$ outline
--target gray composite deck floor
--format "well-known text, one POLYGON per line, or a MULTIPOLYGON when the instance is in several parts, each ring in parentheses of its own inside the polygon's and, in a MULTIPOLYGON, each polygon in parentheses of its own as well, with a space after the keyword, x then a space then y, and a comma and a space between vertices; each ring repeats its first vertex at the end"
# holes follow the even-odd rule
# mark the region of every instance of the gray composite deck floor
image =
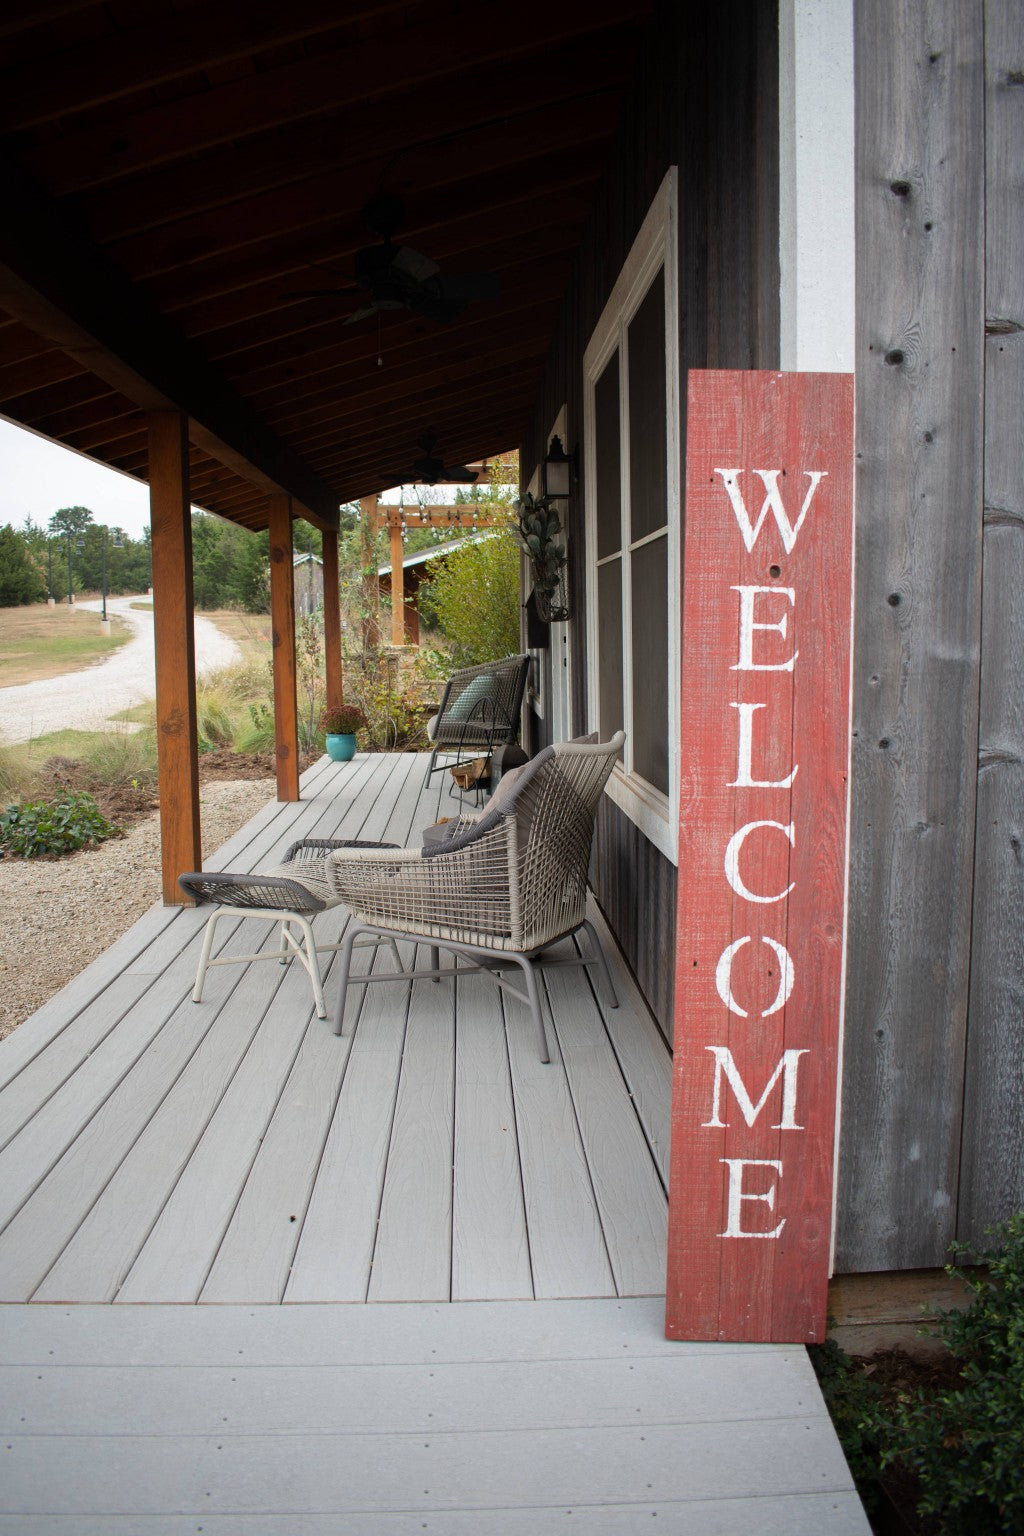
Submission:
MULTIPOLYGON (((865 1532, 867 1527, 802 1349, 667 1345, 661 1337, 670 1080, 668 1049, 610 938, 607 942, 621 1005, 612 1010, 580 969, 548 973, 554 1060, 543 1066, 526 1010, 478 978, 359 987, 354 1031, 340 1039, 315 1014, 305 972, 269 962, 211 970, 202 1004, 190 998, 205 911, 156 908, 0 1046, 0 1535, 52 1532, 382 1533, 507 1533, 580 1527, 598 1535, 659 1527, 688 1532, 865 1532)), ((270 804, 206 864, 249 871, 273 863, 298 836, 354 836, 406 843, 456 802, 422 786, 424 758, 398 754, 312 768, 298 805, 270 804)), ((269 924, 247 920, 220 929, 226 950, 252 951, 273 942, 269 924)), ((335 941, 345 917, 337 910, 316 919, 321 942, 335 941)))

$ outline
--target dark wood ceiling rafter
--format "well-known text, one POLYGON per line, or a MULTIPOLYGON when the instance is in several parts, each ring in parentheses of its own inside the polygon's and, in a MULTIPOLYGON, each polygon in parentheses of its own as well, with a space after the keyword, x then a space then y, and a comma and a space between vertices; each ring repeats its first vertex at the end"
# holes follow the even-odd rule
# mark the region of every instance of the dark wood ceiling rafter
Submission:
POLYGON ((286 445, 273 436, 248 405, 168 322, 90 246, 88 240, 59 216, 45 196, 13 163, 0 166, 0 193, 7 217, 0 239, 0 304, 61 347, 80 367, 85 365, 146 410, 180 409, 193 420, 192 435, 230 463, 271 487, 283 488, 300 497, 328 527, 337 525, 335 496, 286 445))
MULTIPOLYGON (((58 197, 186 157, 346 103, 369 102, 393 92, 395 79, 414 80, 420 89, 459 79, 467 70, 467 53, 457 48, 434 14, 424 24, 390 33, 386 39, 354 47, 340 57, 331 53, 305 58, 301 63, 253 74, 213 91, 184 98, 75 132, 71 128, 58 139, 27 149, 23 163, 58 197)), ((536 60, 537 69, 550 68, 552 52, 571 44, 579 36, 628 20, 636 11, 630 0, 594 0, 586 7, 555 7, 546 0, 519 0, 512 28, 507 7, 499 0, 484 0, 473 7, 470 44, 473 71, 536 60)))
POLYGON ((424 368, 424 351, 448 355, 463 352, 482 337, 501 343, 509 332, 520 334, 524 325, 533 330, 538 320, 531 320, 531 311, 562 299, 570 265, 569 257, 565 256, 539 273, 528 266, 517 272, 499 300, 470 305, 459 319, 444 326, 425 318, 416 326, 380 327, 380 333, 373 317, 366 317, 364 338, 352 335, 357 328, 340 320, 334 328, 328 327, 321 345, 304 347, 288 336, 217 362, 227 376, 265 411, 268 404, 265 394, 293 376, 302 375, 302 383, 291 392, 292 400, 324 386, 318 377, 327 372, 333 376, 328 387, 364 384, 386 371, 390 378, 408 368, 424 368))
MULTIPOLYGON (((68 47, 48 58, 45 76, 27 83, 23 68, 0 71, 0 132, 24 128, 86 110, 170 80, 249 56, 261 50, 309 38, 349 25, 367 16, 378 16, 409 6, 409 0, 309 0, 300 8, 280 5, 280 0, 248 0, 241 28, 236 10, 194 2, 193 7, 163 15, 156 21, 99 38, 90 46, 68 47), (202 6, 199 24, 195 13, 202 6)), ((55 11, 54 19, 75 5, 34 6, 35 10, 55 11)))
MULTIPOLYGON (((291 235, 268 241, 266 249, 245 257, 235 253, 192 262, 178 271, 147 282, 146 289, 163 312, 185 326, 189 323, 185 310, 239 293, 254 286, 278 280, 291 289, 300 273, 308 286, 314 286, 318 267, 334 266, 349 259, 366 240, 365 232, 355 241, 352 228, 334 225, 298 241, 291 235)), ((556 152, 518 177, 505 177, 495 183, 489 177, 475 187, 462 189, 467 202, 458 216, 461 221, 476 208, 472 198, 478 196, 485 201, 489 220, 506 220, 512 230, 519 210, 540 192, 546 196, 562 193, 568 199, 591 197, 604 157, 597 153, 578 153, 567 160, 556 152)), ((448 211, 437 209, 428 224, 421 217, 418 228, 408 233, 423 246, 434 243, 433 229, 442 237, 448 224, 448 211)))
POLYGON ((622 99, 654 0, 570 0, 559 9, 531 0, 292 0, 287 12, 261 0, 125 0, 84 0, 47 30, 34 25, 26 0, 9 0, 22 14, 7 57, 25 70, 0 79, 0 151, 0 306, 0 411, 140 479, 149 473, 145 412, 178 408, 188 417, 193 502, 250 529, 266 528, 271 495, 288 492, 299 514, 336 528, 338 503, 375 493, 412 469, 423 433, 432 429, 447 463, 477 458, 518 439, 527 422, 597 183, 606 165, 622 99), (403 204, 396 240, 436 262, 445 278, 486 270, 499 276, 502 291, 443 325, 410 308, 344 324, 370 292, 353 282, 355 254, 380 238, 363 220, 363 203, 387 192, 403 204), (300 298, 304 290, 351 286, 355 293, 300 298))
POLYGON ((237 387, 265 413, 281 402, 304 400, 314 394, 321 397, 347 385, 361 389, 386 370, 389 377, 399 377, 407 367, 430 373, 435 365, 431 360, 470 349, 476 341, 486 346, 505 340, 505 331, 539 330, 542 320, 539 312, 544 305, 557 306, 563 292, 563 282, 556 281, 544 287, 539 276, 534 287, 524 285, 516 295, 510 295, 508 307, 499 314, 467 315, 459 328, 427 325, 418 347, 389 347, 386 332, 382 337, 383 370, 376 367, 374 354, 353 356, 344 338, 335 345, 300 354, 286 354, 273 363, 232 375, 237 387))
POLYGON ((74 433, 98 427, 105 423, 112 424, 138 413, 138 408, 124 396, 116 392, 108 391, 78 405, 40 417, 34 425, 39 432, 62 440, 74 433))
POLYGON ((87 10, 95 4, 95 0, 6 0, 0 12, 0 36, 8 36, 37 27, 45 27, 77 12, 87 10))
POLYGON ((395 162, 401 169, 407 156, 458 150, 459 144, 503 121, 511 126, 570 101, 581 101, 620 87, 630 70, 629 29, 622 28, 585 41, 564 60, 560 69, 524 75, 511 102, 487 92, 460 89, 431 100, 428 107, 401 82, 394 98, 368 112, 356 107, 208 151, 198 159, 172 164, 91 192, 81 201, 98 239, 110 244, 185 220, 195 220, 251 198, 269 198, 280 188, 368 162, 395 162))
MULTIPOLYGON (((359 301, 359 294, 346 294, 335 299, 303 295, 302 288, 350 286, 346 273, 335 270, 308 267, 300 277, 278 278, 183 311, 176 316, 185 333, 211 353, 224 357, 236 350, 236 341, 248 346, 289 333, 289 326, 294 326, 296 335, 320 324, 343 322, 359 301)), ((580 225, 590 204, 589 189, 574 188, 568 198, 561 189, 516 205, 515 242, 498 236, 494 224, 500 228, 506 223, 504 216, 489 216, 486 223, 475 216, 452 221, 450 228, 464 231, 458 238, 449 232, 444 241, 435 234, 430 239, 430 255, 448 275, 454 273, 453 259, 461 270, 495 271, 500 279, 507 268, 523 260, 527 241, 543 239, 544 249, 562 252, 575 249, 580 225)))
POLYGON ((54 414, 116 394, 108 383, 89 371, 79 371, 69 379, 37 389, 28 389, 3 401, 0 409, 9 412, 12 418, 38 431, 45 432, 44 422, 54 414))
POLYGON ((481 389, 494 388, 500 393, 503 379, 507 383, 510 369, 523 370, 538 366, 545 353, 544 343, 532 337, 488 354, 485 359, 478 356, 463 364, 445 367, 443 378, 428 381, 411 377, 402 388, 387 386, 372 392, 374 398, 362 403, 362 396, 338 403, 333 416, 310 422, 306 427, 290 429, 289 436, 302 445, 302 451, 311 458, 332 440, 345 443, 355 424, 367 423, 370 435, 386 417, 378 418, 377 412, 386 410, 391 414, 429 409, 431 402, 437 402, 439 390, 444 390, 445 413, 457 414, 461 395, 471 398, 481 389))
MULTIPOLYGON (((227 254, 261 246, 269 239, 282 234, 301 239, 304 231, 315 231, 327 224, 349 224, 350 244, 346 257, 381 238, 368 231, 362 220, 362 209, 382 183, 383 162, 377 159, 351 169, 313 179, 220 208, 216 212, 112 243, 107 250, 112 259, 138 281, 145 281, 210 253, 227 254)), ((552 143, 557 143, 559 158, 607 144, 608 98, 602 96, 551 108, 547 114, 514 131, 503 125, 484 131, 457 161, 453 158, 419 176, 430 176, 429 204, 447 209, 450 200, 477 208, 481 219, 488 217, 486 205, 479 206, 472 187, 460 195, 460 186, 482 179, 482 191, 518 168, 527 177, 538 175, 530 166, 552 156, 552 143)), ((409 197, 409 216, 400 234, 401 243, 415 244, 427 231, 418 218, 418 205, 426 200, 413 194, 409 197)))

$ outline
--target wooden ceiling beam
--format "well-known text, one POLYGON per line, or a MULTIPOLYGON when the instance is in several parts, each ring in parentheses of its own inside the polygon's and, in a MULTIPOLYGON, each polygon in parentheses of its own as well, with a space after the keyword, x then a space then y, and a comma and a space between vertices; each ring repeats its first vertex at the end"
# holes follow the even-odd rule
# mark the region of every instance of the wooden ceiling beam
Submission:
POLYGON ((57 195, 83 190, 291 122, 316 116, 336 105, 372 102, 394 91, 396 81, 404 80, 420 91, 447 81, 452 90, 461 75, 473 90, 488 66, 523 66, 533 56, 539 69, 550 69, 552 57, 581 36, 637 16, 636 0, 592 0, 586 5, 552 6, 549 0, 519 0, 513 20, 503 0, 477 0, 470 26, 459 16, 449 30, 436 19, 339 52, 320 53, 296 63, 257 72, 213 89, 67 133, 30 149, 24 163, 57 195))
POLYGON ((436 351, 440 356, 478 341, 481 346, 503 338, 507 329, 539 330, 545 321, 539 312, 544 305, 558 304, 564 291, 564 277, 561 273, 548 284, 539 276, 534 282, 517 285, 516 291, 507 295, 508 304, 499 310, 494 302, 444 327, 425 321, 422 332, 407 344, 390 346, 386 328, 381 336, 383 369, 377 369, 373 352, 354 357, 345 337, 336 344, 305 352, 286 352, 269 363, 231 375, 238 389, 249 399, 259 402, 260 411, 271 409, 277 402, 302 399, 308 394, 348 383, 365 384, 367 377, 398 369, 422 367, 424 356, 436 351))
POLYGON ((198 159, 149 170, 146 174, 93 190, 88 199, 87 215, 99 241, 116 241, 186 219, 195 220, 207 213, 256 196, 263 198, 306 177, 323 176, 363 162, 379 163, 389 157, 422 154, 432 147, 454 153, 467 138, 503 120, 513 129, 526 118, 563 103, 621 87, 631 75, 636 32, 633 25, 581 39, 558 67, 525 74, 517 83, 515 99, 495 101, 492 93, 472 88, 434 95, 426 102, 403 81, 394 82, 394 96, 377 102, 369 112, 359 104, 238 143, 209 150, 198 159))
MULTIPOLYGON (((318 284, 320 278, 337 274, 317 272, 317 265, 339 267, 366 241, 366 232, 336 222, 316 233, 304 232, 299 239, 292 235, 268 241, 266 249, 245 255, 215 256, 151 280, 147 286, 164 312, 180 318, 184 327, 191 323, 183 311, 221 299, 260 284, 281 280, 291 290, 300 274, 308 288, 318 284)), ((545 197, 556 193, 592 199, 593 188, 605 162, 605 155, 578 154, 565 161, 554 155, 547 165, 529 167, 520 175, 503 178, 500 182, 486 181, 469 190, 486 207, 488 219, 503 220, 513 230, 519 213, 539 193, 545 197)), ((450 220, 447 207, 429 213, 422 198, 411 212, 406 199, 408 215, 417 219, 408 231, 421 248, 441 238, 450 220)), ((476 209, 475 200, 464 205, 471 214, 476 209)))
MULTIPOLYGON (((515 410, 532 399, 532 384, 525 382, 507 387, 500 397, 495 392, 485 401, 468 393, 452 401, 452 408, 440 416, 436 412, 429 418, 447 458, 454 463, 466 462, 468 458, 479 456, 480 444, 509 434, 499 424, 509 409, 515 410)), ((419 454, 419 447, 410 437, 408 415, 399 413, 393 432, 387 419, 382 420, 378 430, 364 434, 357 441, 340 443, 335 451, 328 451, 317 457, 322 472, 337 481, 339 475, 361 465, 372 463, 382 465, 392 484, 408 481, 412 466, 419 454)))
POLYGON ((9 161, 0 166, 0 199, 6 214, 0 234, 0 305, 73 358, 76 365, 98 375, 145 411, 178 409, 190 417, 192 439, 232 467, 270 489, 287 491, 305 503, 329 527, 337 525, 337 504, 333 494, 206 363, 202 356, 90 244, 85 235, 59 216, 48 198, 9 161))
MULTIPOLYGON (((489 335, 498 336, 513 326, 536 330, 540 317, 530 318, 533 308, 561 299, 567 283, 572 260, 565 251, 540 270, 515 271, 498 298, 471 304, 456 320, 444 324, 411 314, 408 320, 419 324, 380 325, 379 339, 376 318, 370 315, 356 326, 347 326, 340 316, 333 326, 319 328, 310 336, 285 336, 229 357, 214 356, 215 363, 249 397, 255 398, 265 388, 272 388, 299 372, 308 384, 326 370, 348 369, 354 383, 404 367, 421 367, 425 353, 445 356, 480 339, 485 346, 489 335)), ((386 321, 397 317, 397 311, 383 317, 386 321)))
MULTIPOLYGON (((379 155, 355 169, 350 167, 305 178, 269 193, 261 193, 106 246, 114 262, 137 280, 146 280, 213 252, 221 256, 263 244, 269 237, 322 227, 326 219, 350 221, 354 250, 380 240, 362 224, 361 210, 380 182, 382 161, 379 155)), ((611 95, 607 93, 554 106, 545 113, 479 130, 457 155, 433 145, 422 155, 404 155, 389 178, 396 187, 429 188, 412 202, 441 203, 447 190, 457 205, 475 208, 482 219, 486 209, 459 195, 458 187, 481 178, 484 188, 516 169, 535 162, 552 164, 560 175, 567 156, 610 143, 615 119, 609 108, 611 95), (558 144, 558 157, 552 157, 551 145, 558 144)), ((402 242, 414 243, 414 218, 401 232, 402 242)))
MULTIPOLYGON (((14 67, 0 72, 0 131, 23 129, 71 114, 274 47, 338 30, 368 16, 375 17, 407 5, 409 0, 362 0, 346 5, 337 0, 305 0, 301 6, 282 6, 278 0, 248 0, 243 10, 229 5, 203 6, 201 20, 197 19, 198 6, 162 14, 157 20, 48 57, 45 71, 27 78, 24 71, 14 67)), ((75 5, 35 5, 34 10, 64 13, 75 5)), ((5 22, 11 1, 5 0, 5 22)))
MULTIPOLYGON (((349 433, 365 421, 369 432, 376 430, 379 412, 404 411, 410 407, 427 409, 433 400, 446 416, 450 396, 460 389, 471 393, 508 377, 511 370, 540 364, 548 351, 542 340, 528 339, 445 368, 427 377, 411 377, 399 386, 388 386, 366 391, 338 405, 332 416, 318 411, 318 418, 301 427, 292 425, 288 432, 289 439, 302 444, 303 453, 314 451, 321 445, 332 440, 346 441, 349 433)), ((408 435, 412 443, 430 423, 410 428, 408 435)))
MULTIPOLYGON (((25 394, 73 379, 82 372, 83 364, 54 345, 52 338, 48 338, 50 349, 30 359, 14 363, 9 366, 0 366, 0 402, 14 398, 14 392, 25 394)), ((0 276, 0 292, 3 292, 3 282, 0 276)))
MULTIPOLYGON (((202 342, 208 351, 225 356, 237 349, 236 343, 253 345, 287 332, 289 325, 301 332, 335 319, 344 312, 344 301, 318 300, 292 296, 311 286, 345 285, 345 276, 336 271, 308 268, 299 275, 281 277, 178 311, 175 317, 187 335, 202 342), (319 319, 314 319, 318 308, 324 310, 319 319)), ((592 188, 573 188, 568 196, 562 191, 525 200, 515 210, 514 239, 499 243, 491 215, 485 224, 476 214, 452 221, 447 229, 429 236, 430 254, 447 273, 462 269, 503 271, 509 260, 509 249, 521 261, 524 248, 533 237, 541 237, 544 251, 562 252, 578 247, 581 226, 592 203, 592 188)), ((499 229, 507 222, 499 215, 499 229)))
POLYGON ((46 433, 47 428, 42 424, 52 415, 103 398, 113 398, 115 394, 107 383, 91 373, 78 373, 74 378, 41 389, 28 391, 6 400, 3 410, 38 431, 46 433))
POLYGON ((121 394, 108 391, 102 395, 78 405, 40 417, 33 423, 38 431, 48 436, 61 440, 68 434, 81 431, 115 421, 134 413, 137 408, 121 394))
POLYGON ((32 28, 41 27, 88 8, 94 4, 96 0, 5 0, 0 12, 0 36, 12 36, 32 28))

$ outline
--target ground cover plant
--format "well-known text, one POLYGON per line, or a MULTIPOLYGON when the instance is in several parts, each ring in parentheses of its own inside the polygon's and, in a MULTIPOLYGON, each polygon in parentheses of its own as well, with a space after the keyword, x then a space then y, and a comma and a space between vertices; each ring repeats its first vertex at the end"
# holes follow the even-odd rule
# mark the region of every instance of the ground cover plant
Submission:
POLYGON ((950 1265, 947 1272, 960 1279, 973 1299, 966 1310, 942 1312, 931 1329, 946 1349, 931 1361, 912 1361, 896 1352, 868 1361, 853 1361, 831 1342, 812 1352, 821 1388, 875 1531, 905 1530, 924 1536, 1018 1536, 1024 1529, 1024 1211, 994 1230, 992 1248, 973 1254, 971 1268, 950 1265))
POLYGON ((9 806, 0 816, 0 846, 5 852, 25 858, 57 856, 95 845, 121 833, 120 829, 103 816, 92 797, 84 792, 65 792, 47 800, 31 800, 9 806))

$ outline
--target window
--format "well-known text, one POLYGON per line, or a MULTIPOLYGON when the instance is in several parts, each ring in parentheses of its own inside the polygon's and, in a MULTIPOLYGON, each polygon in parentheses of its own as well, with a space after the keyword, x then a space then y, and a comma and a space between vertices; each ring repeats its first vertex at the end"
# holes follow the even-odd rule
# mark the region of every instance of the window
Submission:
POLYGON ((679 630, 680 617, 679 364, 676 239, 676 171, 666 175, 584 356, 584 423, 587 493, 589 724, 605 739, 620 727, 627 733, 624 755, 609 784, 610 795, 673 862, 677 858, 679 630))

